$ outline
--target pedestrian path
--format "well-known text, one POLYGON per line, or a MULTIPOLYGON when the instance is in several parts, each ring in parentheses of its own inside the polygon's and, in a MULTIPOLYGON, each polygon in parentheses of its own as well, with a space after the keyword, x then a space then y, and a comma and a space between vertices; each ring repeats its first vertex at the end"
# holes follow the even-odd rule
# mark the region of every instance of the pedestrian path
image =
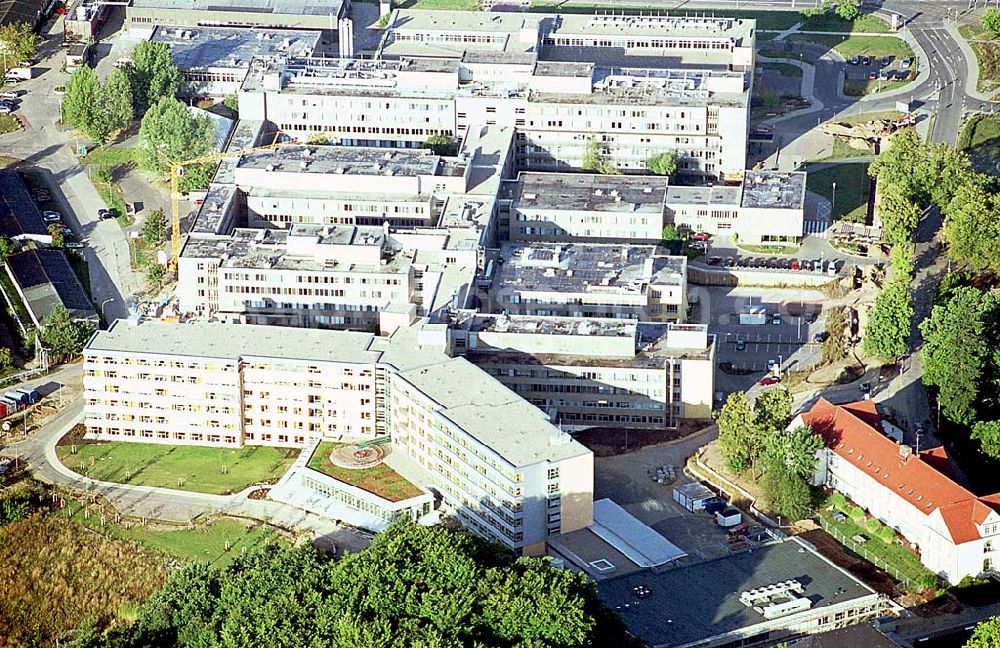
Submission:
POLYGON ((804 233, 807 235, 814 235, 823 238, 827 238, 827 231, 831 223, 827 220, 804 220, 804 233))

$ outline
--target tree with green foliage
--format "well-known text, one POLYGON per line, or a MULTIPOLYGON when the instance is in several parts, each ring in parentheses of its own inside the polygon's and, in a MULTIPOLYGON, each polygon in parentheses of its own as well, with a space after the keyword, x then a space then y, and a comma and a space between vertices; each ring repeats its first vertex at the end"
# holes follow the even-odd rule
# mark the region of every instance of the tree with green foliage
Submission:
POLYGON ((926 201, 928 188, 924 183, 926 179, 925 173, 930 155, 928 148, 915 129, 906 129, 891 138, 890 143, 869 166, 868 173, 879 180, 880 191, 884 191, 887 187, 892 186, 900 191, 899 195, 910 199, 919 204, 926 201))
POLYGON ((676 151, 669 151, 658 154, 652 157, 647 160, 646 167, 652 174, 664 176, 671 176, 677 171, 678 165, 678 157, 676 151))
POLYGON ((982 28, 994 34, 1000 34, 1000 11, 996 8, 988 8, 980 19, 980 23, 982 28))
POLYGON ((0 266, 4 265, 9 257, 16 252, 16 246, 12 240, 6 235, 0 235, 0 266))
POLYGON ((0 51, 4 52, 4 56, 0 58, 0 64, 6 61, 4 72, 8 69, 18 66, 21 61, 31 60, 35 57, 37 48, 37 37, 31 25, 27 22, 16 22, 0 26, 0 51))
POLYGON ((729 468, 737 473, 751 469, 764 449, 762 434, 756 423, 754 413, 744 392, 735 392, 729 395, 718 416, 717 423, 719 432, 718 437, 719 448, 729 468))
POLYGON ((912 242, 903 242, 893 246, 890 255, 890 266, 895 277, 911 277, 914 270, 914 253, 915 247, 912 242))
POLYGON ((150 262, 146 269, 147 279, 149 283, 154 289, 159 290, 163 285, 166 275, 166 270, 164 266, 155 262, 150 262))
POLYGON ((131 54, 132 64, 127 67, 133 97, 135 112, 140 114, 156 104, 162 99, 175 99, 182 77, 172 58, 169 46, 164 43, 143 41, 134 48, 131 54))
POLYGON ((817 453, 823 446, 823 439, 807 426, 798 426, 790 430, 783 430, 775 434, 768 440, 767 457, 767 469, 777 469, 790 472, 805 479, 810 478, 815 472, 817 460, 817 453))
POLYGON ((964 644, 964 648, 997 648, 1000 644, 1000 616, 994 616, 977 624, 970 639, 964 644))
POLYGON ((960 187, 943 211, 945 218, 944 228, 948 246, 948 255, 957 262, 967 264, 977 270, 990 269, 1000 272, 1000 198, 988 186, 986 179, 982 176, 976 176, 960 187))
POLYGON ((223 101, 223 105, 238 115, 239 113, 239 103, 237 94, 230 94, 225 97, 223 101))
POLYGON ((103 86, 104 109, 109 130, 113 132, 126 130, 132 123, 134 116, 132 89, 129 77, 125 70, 119 68, 112 71, 108 76, 103 86))
POLYGON ((158 209, 148 214, 143 225, 143 238, 147 244, 154 246, 158 245, 164 241, 165 237, 167 221, 166 217, 162 209, 158 209))
POLYGON ((68 358, 78 356, 87 340, 93 332, 93 325, 88 322, 76 321, 65 307, 59 305, 54 307, 44 321, 40 335, 43 345, 55 356, 61 358, 68 358))
POLYGON ((589 136, 586 142, 585 149, 581 164, 581 168, 585 171, 601 174, 613 174, 617 173, 617 169, 613 163, 607 159, 606 154, 602 147, 594 136, 589 136))
POLYGON ((113 173, 111 168, 109 165, 101 164, 92 167, 91 175, 92 181, 102 184, 109 184, 113 182, 113 173))
POLYGON ((141 646, 347 646, 381 648, 488 646, 565 648, 638 645, 628 637, 621 619, 602 605, 592 582, 585 575, 553 568, 546 559, 516 558, 504 549, 466 533, 435 527, 418 526, 401 517, 374 539, 368 549, 333 562, 307 546, 296 548, 273 545, 242 554, 223 570, 196 563, 172 574, 165 586, 141 607, 133 624, 110 629, 103 637, 89 632, 74 648, 137 648, 141 646))
POLYGON ((65 236, 61 225, 57 224, 49 224, 47 230, 51 238, 50 246, 57 249, 61 249, 65 247, 65 236))
POLYGON ((791 416, 791 409, 793 401, 791 394, 785 388, 775 388, 767 391, 758 396, 753 403, 754 418, 756 426, 766 434, 771 435, 784 430, 791 416))
POLYGON ((161 174, 168 173, 171 164, 205 155, 213 149, 215 143, 213 125, 207 117, 195 115, 181 102, 173 98, 164 97, 149 109, 144 116, 141 123, 136 154, 140 167, 148 171, 161 174))
POLYGON ((206 163, 191 164, 184 167, 184 174, 179 179, 178 187, 180 192, 185 195, 195 191, 203 191, 208 188, 218 166, 218 162, 208 162, 206 163))
POLYGON ((61 112, 63 121, 73 126, 98 143, 103 145, 108 139, 111 132, 110 121, 105 111, 104 92, 93 69, 83 66, 78 72, 72 75, 66 87, 61 106, 61 112))
POLYGON ((874 306, 870 313, 868 322, 864 331, 863 346, 865 353, 887 362, 892 361, 906 354, 908 350, 908 340, 910 333, 910 324, 914 312, 910 300, 908 285, 910 277, 900 277, 890 282, 876 298, 874 306))
POLYGON ((938 398, 943 412, 950 420, 969 425, 975 418, 975 409, 992 340, 986 335, 986 320, 997 308, 997 298, 972 287, 957 287, 945 305, 934 305, 930 316, 919 325, 924 342, 921 352, 921 360, 924 372, 923 378, 924 384, 938 387, 938 398))
POLYGON ((774 468, 766 470, 761 485, 766 500, 770 509, 792 521, 803 519, 810 515, 812 507, 812 490, 804 478, 789 471, 774 468))
POLYGON ((805 9, 800 12, 803 17, 807 19, 809 18, 823 16, 831 10, 831 4, 830 0, 822 0, 819 6, 814 7, 807 9, 805 9))
POLYGON ((0 370, 4 371, 8 371, 14 367, 14 359, 12 351, 9 347, 0 347, 0 370))
POLYGON ((853 21, 861 17, 861 13, 859 0, 838 0, 835 11, 837 16, 846 21, 853 21))
POLYGON ((879 192, 878 211, 879 218, 882 224, 885 240, 892 244, 898 245, 911 242, 923 210, 920 206, 910 198, 903 194, 903 189, 895 185, 888 184, 879 192))
POLYGON ((428 137, 424 143, 424 147, 433 151, 436 155, 447 156, 453 156, 457 154, 458 144, 451 138, 442 134, 436 134, 428 137))
POLYGON ((929 200, 943 210, 949 204, 961 188, 973 181, 977 176, 972 167, 972 163, 966 151, 960 150, 948 144, 941 143, 930 146, 926 164, 921 173, 925 181, 931 184, 927 187, 929 200))
POLYGON ((982 454, 994 460, 1000 460, 1000 421, 979 421, 972 426, 971 438, 979 443, 982 454))
POLYGON ((679 241, 683 238, 675 226, 671 224, 668 224, 664 226, 662 233, 662 240, 665 242, 679 241))

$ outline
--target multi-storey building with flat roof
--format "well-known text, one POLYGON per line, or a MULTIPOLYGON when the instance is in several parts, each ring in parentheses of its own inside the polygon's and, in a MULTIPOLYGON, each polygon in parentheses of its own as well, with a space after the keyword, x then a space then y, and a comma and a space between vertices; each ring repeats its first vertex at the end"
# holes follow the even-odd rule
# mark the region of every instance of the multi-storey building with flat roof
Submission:
POLYGON ((687 315, 687 257, 660 255, 656 246, 648 245, 558 243, 503 243, 497 263, 497 269, 491 279, 490 312, 525 315, 612 318, 662 322, 683 322, 687 315))
POLYGON ((345 16, 350 2, 337 0, 322 3, 311 0, 241 0, 237 3, 223 1, 216 4, 195 4, 188 0, 130 0, 126 6, 124 29, 129 31, 131 36, 146 37, 158 26, 191 26, 323 30, 334 32, 338 29, 340 19, 345 16))
POLYGON ((715 341, 705 325, 650 324, 616 319, 493 315, 462 313, 449 330, 449 349, 452 354, 462 355, 543 411, 548 412, 564 429, 577 430, 592 427, 662 429, 676 427, 682 418, 710 418, 713 398, 715 341))
POLYGON ((749 171, 743 183, 732 185, 697 186, 671 185, 665 177, 521 172, 517 178, 503 183, 499 201, 499 229, 501 236, 513 241, 542 241, 658 243, 661 239, 664 227, 670 224, 682 231, 734 235, 741 241, 752 244, 780 241, 798 241, 803 235, 805 188, 805 172, 788 173, 749 171))
POLYGON ((303 330, 291 335, 283 328, 203 322, 184 324, 120 320, 93 336, 85 347, 85 425, 96 438, 140 442, 223 446, 264 445, 306 448, 321 440, 356 441, 391 437, 393 450, 409 457, 431 481, 455 515, 476 532, 523 553, 541 553, 547 537, 585 527, 592 521, 593 454, 554 426, 543 413, 463 358, 449 358, 444 352, 444 333, 430 326, 424 339, 416 327, 404 328, 388 339, 357 332, 303 330))
POLYGON ((312 57, 319 46, 322 34, 318 31, 208 27, 189 27, 155 26, 150 37, 151 42, 166 44, 170 49, 171 55, 182 76, 182 83, 178 93, 181 96, 210 96, 221 97, 237 93, 250 69, 252 60, 275 60, 291 57, 312 57))
POLYGON ((753 65, 754 21, 725 18, 651 16, 641 17, 526 14, 396 10, 374 60, 341 59, 335 60, 300 59, 263 65, 248 76, 240 96, 241 115, 268 121, 303 140, 318 134, 344 144, 419 147, 432 134, 459 138, 482 125, 516 128, 516 160, 521 169, 555 170, 581 168, 587 150, 596 146, 604 162, 626 171, 644 170, 650 157, 666 152, 678 154, 681 172, 715 177, 740 173, 744 169, 753 65))

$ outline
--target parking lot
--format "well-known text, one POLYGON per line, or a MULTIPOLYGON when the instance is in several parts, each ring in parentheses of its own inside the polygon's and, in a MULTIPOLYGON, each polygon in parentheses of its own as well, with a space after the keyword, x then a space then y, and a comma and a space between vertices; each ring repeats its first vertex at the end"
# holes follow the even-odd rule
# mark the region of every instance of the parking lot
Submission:
POLYGON ((804 289, 775 289, 696 286, 689 290, 698 298, 690 321, 709 325, 709 331, 717 336, 716 362, 729 363, 736 369, 744 369, 754 373, 766 373, 770 361, 779 362, 782 371, 806 369, 817 363, 822 356, 822 345, 816 341, 816 335, 825 332, 825 322, 822 311, 824 296, 820 291, 804 289), (764 324, 740 323, 740 313, 749 308, 764 309, 764 324))
POLYGON ((845 78, 852 80, 862 80, 907 81, 912 79, 915 75, 913 61, 909 58, 898 59, 892 56, 877 57, 865 56, 856 56, 849 59, 845 69, 845 78))

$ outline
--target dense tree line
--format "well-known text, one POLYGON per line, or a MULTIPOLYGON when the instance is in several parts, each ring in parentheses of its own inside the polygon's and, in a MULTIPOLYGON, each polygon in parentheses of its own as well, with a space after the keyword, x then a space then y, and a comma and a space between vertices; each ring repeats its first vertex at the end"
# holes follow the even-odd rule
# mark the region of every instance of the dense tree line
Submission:
POLYGON ((822 439, 806 426, 786 430, 791 414, 792 397, 785 389, 776 388, 762 394, 751 404, 745 393, 739 392, 730 395, 718 416, 719 448, 730 469, 759 481, 769 508, 788 518, 800 519, 810 513, 812 494, 808 479, 815 471, 816 453, 822 446, 822 439))
POLYGON ((77 648, 220 647, 285 646, 289 647, 456 648, 467 646, 529 647, 630 646, 621 619, 601 605, 593 586, 584 575, 551 568, 545 560, 529 558, 515 559, 504 549, 466 533, 397 521, 364 551, 333 562, 310 549, 273 545, 241 556, 223 571, 198 563, 173 574, 164 588, 142 606, 133 625, 103 633, 82 631, 73 645, 77 648))

